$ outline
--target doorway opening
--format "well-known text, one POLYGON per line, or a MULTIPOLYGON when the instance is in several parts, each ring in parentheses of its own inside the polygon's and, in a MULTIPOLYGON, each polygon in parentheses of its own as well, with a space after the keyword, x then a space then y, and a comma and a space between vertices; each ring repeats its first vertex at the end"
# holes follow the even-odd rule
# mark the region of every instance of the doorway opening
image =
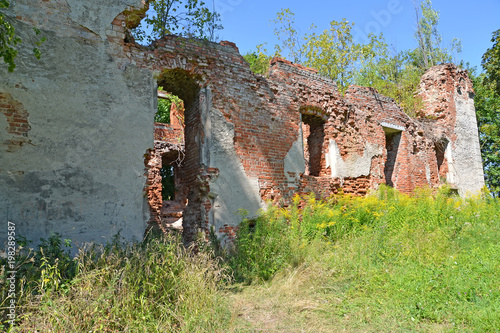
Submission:
POLYGON ((196 233, 200 208, 198 204, 199 198, 197 176, 200 168, 199 135, 202 131, 199 108, 199 96, 200 88, 197 82, 201 79, 194 74, 179 68, 163 70, 157 79, 158 89, 158 110, 155 116, 154 148, 147 158, 148 178, 147 192, 150 211, 150 224, 159 226, 164 232, 170 229, 182 229, 185 242, 189 242, 195 237, 196 233))
POLYGON ((183 179, 184 175, 183 170, 183 158, 184 152, 181 150, 176 150, 170 149, 161 155, 161 168, 158 170, 161 178, 161 199, 162 199, 160 220, 162 227, 170 229, 182 229, 183 215, 184 210, 188 203, 185 183, 183 179))

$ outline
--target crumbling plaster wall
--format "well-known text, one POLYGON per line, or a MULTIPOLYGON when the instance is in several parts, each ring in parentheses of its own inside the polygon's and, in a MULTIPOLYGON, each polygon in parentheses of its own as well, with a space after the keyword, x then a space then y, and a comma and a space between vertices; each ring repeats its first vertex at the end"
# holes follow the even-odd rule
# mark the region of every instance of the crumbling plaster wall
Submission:
POLYGON ((474 142, 473 177, 466 170, 452 171, 453 167, 468 168, 466 142, 475 140, 470 90, 464 74, 450 67, 450 71, 424 78, 421 90, 426 106, 420 119, 411 119, 402 112, 392 99, 380 95, 374 89, 352 86, 342 97, 333 81, 318 74, 315 70, 275 58, 266 77, 253 74, 234 44, 229 42, 213 43, 167 36, 148 48, 129 42, 125 8, 141 5, 139 1, 112 1, 104 8, 95 1, 81 2, 52 0, 40 2, 21 0, 12 5, 10 15, 16 18, 16 27, 27 43, 34 40, 30 28, 36 24, 48 38, 41 62, 36 62, 25 47, 21 51, 15 76, 3 71, 0 81, 0 123, 7 131, 1 134, 4 152, 0 157, 1 213, 4 221, 11 220, 19 225, 19 232, 35 239, 56 230, 76 240, 102 240, 120 231, 128 239, 141 236, 150 215, 145 195, 151 194, 152 184, 146 184, 144 161, 158 168, 158 156, 144 160, 144 156, 153 146, 153 118, 156 107, 156 79, 165 70, 180 70, 196 82, 197 87, 185 102, 185 156, 183 168, 188 204, 184 212, 184 237, 189 243, 200 232, 207 232, 213 227, 216 233, 232 238, 241 219, 238 210, 244 208, 253 217, 267 200, 287 205, 294 194, 312 192, 325 196, 340 192, 362 195, 386 182, 387 133, 399 132, 400 138, 390 181, 400 191, 410 192, 419 186, 438 186, 440 182, 435 141, 445 136, 451 143, 444 162, 457 181, 461 193, 475 181, 481 184, 479 150, 474 142), (311 154, 316 159, 311 173, 311 154), (439 86, 452 78, 455 83, 439 86), (315 138, 307 140, 312 131, 315 138))
POLYGON ((344 98, 340 95, 334 82, 317 74, 315 70, 278 59, 273 60, 267 77, 252 74, 233 43, 225 42, 219 44, 190 40, 169 36, 157 42, 155 49, 148 49, 130 45, 124 45, 133 60, 141 67, 150 68, 158 73, 165 69, 180 68, 199 78, 199 86, 210 91, 210 117, 202 121, 202 128, 198 131, 201 159, 199 168, 212 175, 200 193, 205 210, 197 217, 202 223, 196 222, 199 228, 214 226, 219 233, 232 234, 241 218, 238 214, 239 208, 247 209, 252 217, 266 200, 287 204, 294 193, 314 192, 320 195, 329 195, 341 191, 361 195, 385 182, 384 167, 387 158, 386 141, 386 128, 402 132, 391 180, 395 188, 408 193, 421 186, 437 186, 440 182, 433 135, 429 134, 424 122, 408 117, 392 100, 377 93, 374 89, 354 86, 350 87, 344 98), (315 117, 322 120, 324 136, 322 143, 318 175, 307 175, 307 135, 310 128, 303 123, 303 117, 315 117))
POLYGON ((18 0, 12 2, 7 13, 23 41, 19 48, 15 72, 8 73, 5 66, 0 66, 0 102, 10 101, 0 112, 0 189, 0 218, 2 226, 9 221, 16 223, 16 233, 35 241, 55 231, 76 241, 106 241, 118 232, 127 239, 142 239, 148 217, 148 210, 143 191, 145 181, 143 156, 147 148, 152 146, 156 87, 150 71, 132 65, 120 66, 112 59, 108 37, 116 34, 111 23, 117 15, 129 6, 141 6, 140 0, 110 0, 104 5, 98 1, 36 1, 18 0), (26 126, 23 133, 9 131, 6 125, 10 110, 15 109, 26 116, 26 126), (42 57, 38 62, 31 53, 33 42, 40 38, 32 32, 33 26, 38 27, 47 40, 41 47, 42 57))
POLYGON ((211 166, 218 169, 218 175, 210 184, 210 192, 213 214, 210 218, 210 226, 213 226, 215 231, 226 230, 228 227, 238 225, 243 217, 254 217, 260 209, 265 207, 263 202, 259 194, 260 190, 258 177, 252 177, 247 175, 243 166, 241 159, 238 155, 234 146, 235 128, 234 124, 227 121, 219 110, 213 109, 211 114, 213 131, 212 136, 213 139, 211 148, 210 161, 211 166))

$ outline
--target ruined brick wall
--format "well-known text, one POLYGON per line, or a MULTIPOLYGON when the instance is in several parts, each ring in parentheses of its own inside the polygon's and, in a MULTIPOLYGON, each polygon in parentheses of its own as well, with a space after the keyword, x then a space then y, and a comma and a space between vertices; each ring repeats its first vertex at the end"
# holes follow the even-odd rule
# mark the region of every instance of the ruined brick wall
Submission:
POLYGON ((159 72, 170 68, 180 68, 199 78, 199 86, 210 90, 209 119, 203 119, 201 110, 195 111, 198 118, 191 126, 200 126, 191 133, 197 133, 201 160, 197 163, 199 179, 206 179, 208 167, 216 171, 210 182, 192 182, 191 190, 195 190, 202 207, 192 219, 205 232, 209 226, 215 226, 217 231, 225 233, 238 223, 237 209, 244 208, 254 215, 267 199, 277 203, 287 204, 294 193, 314 192, 323 197, 339 192, 363 195, 380 184, 387 183, 404 192, 410 192, 418 187, 439 185, 444 162, 438 163, 435 137, 428 132, 427 119, 413 119, 404 114, 392 99, 382 96, 372 89, 352 86, 343 98, 339 93, 334 82, 317 74, 315 70, 302 67, 281 59, 273 59, 268 77, 253 75, 232 43, 217 44, 200 41, 190 42, 180 38, 170 36, 158 42, 155 50, 147 50, 137 47, 130 52, 145 66, 159 72), (388 171, 388 158, 394 158, 388 171), (398 136, 393 146, 389 141, 398 136))
POLYGON ((478 192, 484 185, 484 179, 473 97, 474 93, 471 80, 467 77, 467 71, 458 68, 452 64, 445 64, 431 68, 423 75, 420 85, 420 94, 424 101, 425 106, 420 113, 420 117, 428 123, 427 132, 429 136, 433 137, 436 144, 435 148, 440 166, 440 177, 457 189, 460 195, 464 196, 478 192))
POLYGON ((18 0, 10 11, 23 38, 30 41, 31 25, 38 25, 50 38, 46 45, 52 50, 38 63, 28 60, 30 49, 21 50, 19 70, 14 76, 3 72, 0 78, 0 125, 6 129, 1 135, 3 147, 11 155, 0 155, 0 184, 9 194, 2 194, 2 218, 17 220, 25 231, 43 225, 43 235, 52 231, 91 240, 120 231, 132 239, 144 230, 146 221, 157 222, 163 205, 158 171, 169 152, 183 149, 184 157, 178 171, 179 184, 186 202, 183 213, 184 238, 189 242, 212 229, 230 239, 243 216, 255 216, 268 200, 286 206, 295 193, 313 192, 320 196, 327 196, 341 191, 361 196, 385 182, 406 193, 420 186, 437 186, 444 181, 454 184, 462 195, 483 185, 471 85, 466 73, 449 64, 428 70, 422 81, 421 92, 426 106, 417 120, 407 117, 393 101, 370 88, 351 86, 343 97, 333 81, 318 74, 315 70, 274 58, 267 76, 254 75, 234 44, 229 42, 214 43, 168 36, 147 47, 134 44, 128 31, 144 13, 141 1, 112 0, 104 9, 95 0, 80 2, 18 0), (186 106, 183 133, 178 123, 154 126, 158 80, 168 89, 183 99, 186 106), (179 147, 179 137, 184 137, 184 147, 179 147))
POLYGON ((7 130, 0 136, 1 143, 5 149, 6 152, 13 152, 21 148, 22 146, 30 143, 28 133, 31 128, 28 120, 29 114, 20 102, 14 100, 10 94, 0 92, 0 112, 4 115, 7 122, 6 126, 2 126, 7 130))
POLYGON ((391 133, 396 133, 392 127, 401 130, 400 134, 399 145, 390 183, 396 188, 407 193, 413 191, 416 187, 435 186, 439 184, 439 180, 433 142, 432 138, 427 135, 423 126, 418 119, 412 119, 402 112, 393 100, 377 93, 374 89, 353 86, 346 92, 346 99, 350 102, 364 115, 369 118, 363 122, 370 122, 373 126, 362 129, 364 137, 369 138, 378 144, 386 148, 383 153, 374 160, 372 165, 373 173, 378 176, 372 184, 372 188, 377 183, 387 183, 383 170, 388 160, 387 151, 387 140, 391 133))

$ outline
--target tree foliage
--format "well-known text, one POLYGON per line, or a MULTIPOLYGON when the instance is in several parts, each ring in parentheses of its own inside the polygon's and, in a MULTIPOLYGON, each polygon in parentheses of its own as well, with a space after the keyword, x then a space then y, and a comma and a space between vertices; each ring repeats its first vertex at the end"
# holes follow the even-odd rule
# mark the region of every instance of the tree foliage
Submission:
POLYGON ((316 26, 311 26, 312 33, 301 34, 295 26, 295 15, 288 9, 282 9, 273 22, 275 26, 275 34, 278 39, 278 43, 275 47, 275 55, 288 58, 293 61, 316 69, 322 74, 336 81, 341 91, 345 91, 351 83, 373 87, 383 94, 393 98, 401 105, 408 114, 415 115, 417 110, 421 107, 421 100, 415 96, 421 76, 427 68, 439 63, 451 61, 453 51, 460 52, 460 42, 455 39, 451 42, 451 48, 445 48, 438 30, 439 13, 432 9, 431 0, 418 1, 414 0, 417 25, 415 37, 418 46, 413 50, 391 53, 382 35, 376 36, 370 33, 368 42, 364 44, 355 41, 352 32, 355 23, 346 20, 338 21, 332 21, 329 28, 319 33, 315 33, 316 26))
POLYGON ((496 197, 500 197, 500 88, 500 30, 493 32, 493 46, 487 50, 483 56, 483 60, 482 64, 485 72, 477 76, 474 69, 469 72, 474 85, 475 95, 474 101, 479 130, 479 136, 486 183, 492 194, 496 197))
MULTIPOLYGON (((5 15, 0 11, 0 56, 8 66, 9 73, 13 71, 15 67, 15 63, 14 60, 17 54, 17 50, 13 47, 23 41, 19 37, 15 35, 15 30, 13 26, 5 19, 5 15)), ((9 7, 9 2, 6 0, 0 0, 0 10, 4 9, 9 7)))
POLYGON ((280 43, 275 45, 275 56, 280 57, 285 57, 296 63, 302 63, 302 45, 301 40, 303 37, 299 35, 299 31, 295 28, 295 14, 288 8, 286 8, 277 13, 276 19, 272 21, 275 25, 274 33, 280 43))
POLYGON ((374 51, 378 38, 370 34, 370 42, 366 44, 356 43, 353 36, 352 31, 354 24, 344 19, 340 21, 333 20, 330 24, 330 28, 318 33, 314 31, 317 27, 313 25, 310 27, 311 33, 300 35, 298 30, 295 27, 295 21, 294 14, 288 9, 284 9, 277 13, 277 18, 273 21, 276 25, 275 32, 279 42, 275 47, 275 55, 281 57, 286 56, 294 62, 317 69, 320 73, 336 81, 339 86, 341 91, 345 91, 349 85, 353 83, 353 79, 357 70, 362 62, 374 56, 374 51))
MULTIPOLYGON (((8 71, 13 72, 16 66, 15 63, 15 58, 18 52, 15 48, 16 45, 22 42, 22 40, 19 36, 15 34, 15 29, 12 24, 7 21, 4 15, 1 10, 8 8, 10 4, 7 0, 0 0, 0 56, 8 66, 8 71)), ((36 59, 40 59, 41 55, 40 47, 42 43, 46 41, 46 37, 42 37, 34 43, 35 45, 33 48, 33 53, 36 59)), ((41 34, 41 30, 36 27, 33 27, 33 32, 37 35, 41 34)))
POLYGON ((222 28, 220 21, 220 15, 213 10, 210 10, 202 0, 154 0, 150 2, 152 6, 153 11, 149 11, 146 16, 145 21, 147 27, 142 26, 135 28, 132 32, 135 38, 140 41, 147 39, 148 43, 167 35, 172 34, 188 37, 200 38, 213 41, 217 38, 216 32, 222 28), (149 28, 151 32, 148 34, 149 28))
POLYGON ((414 0, 415 11, 417 27, 415 34, 415 38, 418 43, 418 47, 414 50, 413 55, 415 61, 420 68, 428 68, 437 64, 438 61, 444 62, 445 55, 443 53, 440 46, 442 39, 441 35, 438 32, 437 28, 439 17, 438 12, 432 9, 430 0, 426 0, 419 4, 418 1, 414 0))
POLYGON ((362 62, 374 56, 375 56, 374 50, 379 42, 377 37, 370 35, 370 42, 366 44, 356 43, 353 38, 352 31, 354 24, 344 19, 341 21, 331 21, 329 29, 325 30, 320 34, 312 33, 305 36, 303 50, 305 57, 304 65, 315 68, 322 74, 336 81, 342 91, 345 91, 353 81, 354 76, 362 62))
POLYGON ((493 44, 493 46, 487 50, 484 54, 482 58, 482 65, 487 74, 486 79, 487 84, 492 84, 498 95, 500 95, 500 29, 493 32, 491 41, 493 44))
MULTIPOLYGON (((166 93, 166 98, 158 98, 158 107, 155 115, 154 122, 169 124, 170 122, 170 117, 172 104, 175 104, 176 107, 181 110, 184 108, 184 103, 179 97, 175 95, 170 93, 166 93)), ((159 87, 159 90, 163 91, 163 87, 159 87)))
POLYGON ((376 88, 381 94, 393 98, 403 109, 409 116, 415 116, 417 112, 422 106, 422 101, 420 97, 414 93, 418 90, 418 88, 423 71, 414 64, 410 52, 406 51, 398 52, 390 52, 388 46, 384 41, 380 41, 377 45, 375 52, 376 56, 365 62, 362 67, 356 74, 355 79, 355 83, 362 86, 367 86, 376 88))
POLYGON ((250 66, 251 71, 257 74, 266 75, 268 71, 271 58, 270 56, 266 55, 267 52, 264 47, 264 43, 256 46, 257 50, 254 52, 249 52, 242 57, 247 61, 250 66))
POLYGON ((379 42, 375 51, 376 56, 366 63, 357 74, 356 83, 361 85, 374 87, 381 93, 394 99, 405 111, 409 116, 415 116, 422 105, 421 98, 416 94, 421 77, 426 69, 438 64, 452 61, 452 53, 461 51, 460 41, 456 38, 451 41, 450 48, 444 47, 441 36, 438 30, 439 13, 432 9, 431 0, 420 2, 414 1, 417 29, 414 36, 418 46, 412 50, 389 53, 387 45, 383 41, 379 42))

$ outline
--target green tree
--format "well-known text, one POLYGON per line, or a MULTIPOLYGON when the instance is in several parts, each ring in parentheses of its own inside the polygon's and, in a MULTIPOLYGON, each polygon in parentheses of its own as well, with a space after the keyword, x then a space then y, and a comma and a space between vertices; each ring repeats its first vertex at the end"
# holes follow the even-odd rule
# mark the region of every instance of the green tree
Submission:
POLYGON ((390 54, 384 41, 378 43, 374 50, 375 56, 368 61, 364 62, 362 67, 356 76, 356 83, 361 85, 374 87, 381 93, 394 99, 405 111, 409 116, 416 116, 422 105, 421 99, 416 93, 418 89, 421 77, 427 68, 438 64, 452 61, 452 53, 461 51, 460 41, 456 38, 451 41, 450 48, 444 47, 441 36, 438 30, 439 13, 432 8, 431 0, 420 2, 414 1, 417 29, 415 37, 417 44, 416 49, 390 54))
POLYGON ((318 34, 314 32, 302 36, 295 27, 295 16, 288 8, 277 13, 277 18, 273 21, 276 25, 275 33, 279 41, 276 47, 276 55, 281 56, 286 55, 293 61, 316 69, 322 74, 329 77, 338 83, 340 90, 345 91, 351 83, 377 88, 380 93, 392 98, 411 116, 415 116, 423 103, 416 93, 418 89, 421 76, 427 68, 439 63, 452 61, 452 53, 461 51, 461 45, 459 40, 453 38, 449 48, 444 47, 441 36, 438 30, 439 13, 432 8, 431 0, 414 0, 417 25, 415 36, 417 46, 414 50, 398 52, 390 52, 382 35, 378 36, 371 35, 368 43, 364 44, 355 42, 352 33, 353 23, 346 20, 330 22, 330 28, 318 34))
POLYGON ((398 103, 409 116, 416 116, 417 112, 422 106, 422 100, 415 93, 418 89, 423 70, 414 64, 409 51, 394 52, 390 52, 386 43, 381 39, 374 50, 375 56, 367 61, 364 62, 362 67, 355 75, 355 83, 362 86, 368 86, 377 89, 379 93, 392 98, 398 103))
POLYGON ((216 39, 216 31, 222 29, 220 22, 220 15, 213 10, 210 10, 202 0, 149 0, 153 8, 153 12, 146 15, 145 21, 147 26, 151 28, 151 33, 147 34, 144 27, 140 27, 133 29, 132 33, 137 40, 142 41, 147 38, 150 43, 155 40, 170 34, 174 34, 182 36, 206 39, 212 41, 216 39))
POLYGON ((379 41, 377 37, 370 35, 370 43, 364 44, 354 42, 353 36, 351 31, 354 24, 344 19, 341 21, 331 21, 329 29, 325 30, 320 34, 312 33, 304 36, 303 53, 305 57, 304 65, 315 68, 322 74, 336 81, 341 91, 345 91, 351 83, 362 62, 370 58, 375 56, 374 51, 379 41))
POLYGON ((500 95, 500 29, 493 32, 491 41, 494 45, 486 51, 482 58, 482 65, 487 74, 486 78, 486 82, 493 85, 498 95, 500 95))
POLYGON ((476 75, 474 70, 470 70, 470 76, 473 82, 475 94, 474 99, 479 132, 479 136, 486 184, 491 192, 495 197, 500 197, 500 94, 498 94, 493 84, 490 83, 486 74, 476 75))
MULTIPOLYGON (((165 98, 158 98, 157 103, 158 107, 155 115, 154 122, 169 124, 171 119, 170 120, 170 116, 172 104, 176 104, 174 105, 184 113, 184 102, 177 96, 173 94, 167 92, 165 98)), ((160 92, 165 90, 161 87, 159 87, 160 92)))
POLYGON ((486 183, 492 194, 496 197, 500 197, 500 29, 493 32, 492 42, 493 46, 486 51, 482 58, 482 66, 485 72, 476 76, 475 69, 470 70, 470 76, 474 85, 475 95, 474 100, 479 130, 479 135, 486 183))
POLYGON ((414 4, 417 27, 415 38, 417 40, 418 46, 411 54, 413 60, 418 67, 426 69, 438 64, 452 61, 452 54, 454 51, 459 52, 461 51, 461 41, 455 38, 451 42, 450 50, 443 46, 442 37, 438 30, 439 16, 439 12, 433 9, 431 0, 425 0, 421 2, 417 0, 414 0, 414 4))
MULTIPOLYGON (((288 9, 284 9, 277 13, 277 18, 273 21, 276 26, 275 33, 279 42, 275 47, 275 55, 281 57, 286 56, 294 62, 317 69, 319 73, 328 77, 337 82, 341 91, 345 91, 350 84, 353 83, 353 79, 362 62, 375 55, 373 51, 379 38, 370 34, 370 42, 367 44, 356 43, 352 34, 352 28, 355 24, 348 22, 345 18, 341 21, 332 21, 329 28, 318 34, 313 31, 308 34, 300 35, 298 30, 295 27, 295 15, 288 9)), ((317 27, 312 25, 310 29, 313 30, 317 27)))
POLYGON ((302 51, 301 40, 303 37, 298 35, 299 33, 295 26, 295 14, 288 8, 286 8, 277 13, 276 19, 272 21, 275 25, 274 33, 280 43, 275 45, 275 56, 280 57, 284 57, 296 63, 302 63, 302 51))
POLYGON ((257 74, 266 75, 268 71, 271 57, 266 54, 267 52, 264 47, 264 44, 257 45, 257 51, 249 52, 242 57, 249 63, 251 71, 257 74))

